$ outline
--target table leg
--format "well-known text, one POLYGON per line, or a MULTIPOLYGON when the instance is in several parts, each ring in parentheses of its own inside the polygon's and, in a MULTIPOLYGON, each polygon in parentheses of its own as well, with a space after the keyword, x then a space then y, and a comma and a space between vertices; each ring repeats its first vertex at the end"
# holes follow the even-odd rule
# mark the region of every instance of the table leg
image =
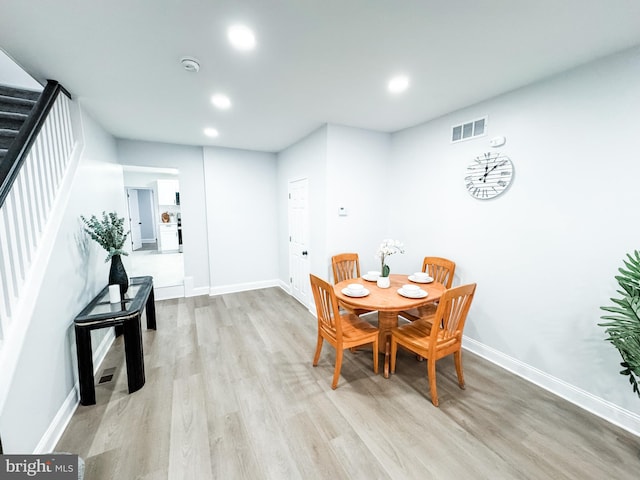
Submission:
POLYGON ((77 326, 76 324, 75 328, 77 355, 80 393, 80 403, 83 405, 92 405, 96 403, 95 387, 94 383, 92 355, 91 334, 90 329, 77 326))
POLYGON ((141 325, 141 317, 138 313, 137 317, 126 320, 123 325, 124 335, 125 355, 127 371, 127 377, 129 394, 141 389, 145 382, 145 377, 141 325))

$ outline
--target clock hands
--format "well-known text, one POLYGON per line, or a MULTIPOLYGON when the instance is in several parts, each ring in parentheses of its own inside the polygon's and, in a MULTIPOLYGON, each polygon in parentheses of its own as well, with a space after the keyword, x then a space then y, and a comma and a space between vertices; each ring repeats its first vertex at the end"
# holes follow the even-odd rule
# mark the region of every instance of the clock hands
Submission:
POLYGON ((493 159, 496 163, 489 169, 489 163, 492 159, 492 153, 485 153, 484 156, 486 160, 485 171, 483 175, 477 180, 485 183, 489 174, 497 168, 502 166, 507 163, 508 160, 504 160, 498 163, 500 156, 498 153, 493 159))
POLYGON ((479 178, 479 181, 481 181, 484 183, 486 183, 487 176, 495 169, 500 165, 496 164, 490 169, 488 169, 488 165, 486 166, 485 167, 485 172, 481 178, 479 178))

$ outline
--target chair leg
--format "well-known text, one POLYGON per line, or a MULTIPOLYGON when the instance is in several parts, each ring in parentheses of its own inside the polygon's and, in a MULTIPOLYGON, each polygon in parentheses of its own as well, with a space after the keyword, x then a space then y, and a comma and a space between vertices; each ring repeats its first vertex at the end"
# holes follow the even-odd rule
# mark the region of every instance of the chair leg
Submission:
POLYGON ((337 348, 336 351, 336 361, 333 379, 332 384, 332 389, 336 389, 337 387, 338 382, 340 374, 342 360, 343 358, 343 351, 341 348, 337 348))
POLYGON ((321 335, 318 335, 317 344, 317 345, 313 361, 313 367, 317 366, 319 359, 323 343, 323 339, 321 335))
POLYGON ((379 361, 378 342, 378 338, 376 335, 376 338, 373 343, 373 365, 374 373, 376 374, 378 373, 379 361))
POLYGON ((454 360, 457 374, 460 388, 465 390, 465 385, 463 373, 462 360, 461 351, 458 351, 454 352, 454 360))
POLYGON ((439 405, 436 386, 436 361, 428 358, 427 362, 427 366, 429 381, 430 391, 433 405, 437 407, 439 405))
POLYGON ((390 338, 391 342, 390 359, 391 368, 390 369, 391 373, 393 374, 395 373, 396 361, 397 347, 397 343, 394 339, 392 335, 390 338))
POLYGON ((390 353, 390 339, 389 335, 387 335, 385 341, 384 365, 383 375, 385 379, 389 379, 389 375, 390 353))

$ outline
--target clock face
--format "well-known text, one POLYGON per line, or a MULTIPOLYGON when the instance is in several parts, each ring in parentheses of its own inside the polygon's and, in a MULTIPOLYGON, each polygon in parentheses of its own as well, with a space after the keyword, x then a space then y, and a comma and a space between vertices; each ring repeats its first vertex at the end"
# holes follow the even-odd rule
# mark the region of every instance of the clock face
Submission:
POLYGON ((470 195, 477 199, 491 199, 503 193, 511 183, 513 175, 513 165, 511 161, 508 157, 497 152, 488 152, 474 158, 474 159, 468 166, 465 173, 465 185, 470 195))

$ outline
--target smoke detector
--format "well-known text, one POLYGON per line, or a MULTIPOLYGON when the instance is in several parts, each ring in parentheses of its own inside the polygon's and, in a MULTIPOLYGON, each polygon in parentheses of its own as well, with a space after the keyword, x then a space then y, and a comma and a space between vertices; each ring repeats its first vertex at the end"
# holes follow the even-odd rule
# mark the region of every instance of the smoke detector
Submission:
POLYGON ((189 72, 193 72, 195 73, 199 71, 200 67, 200 65, 197 59, 190 57, 184 57, 180 61, 184 69, 189 72))

